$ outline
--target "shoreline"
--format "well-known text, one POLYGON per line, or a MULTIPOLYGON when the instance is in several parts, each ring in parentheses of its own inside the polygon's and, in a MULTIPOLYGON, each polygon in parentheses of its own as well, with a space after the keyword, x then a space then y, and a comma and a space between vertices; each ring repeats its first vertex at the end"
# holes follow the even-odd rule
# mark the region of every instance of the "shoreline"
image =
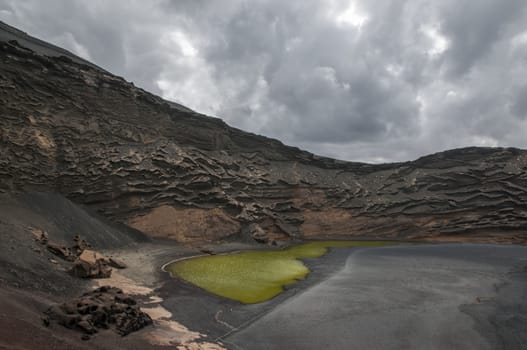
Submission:
POLYGON ((200 316, 192 317, 193 312, 184 312, 173 316, 189 328, 209 331, 209 336, 215 340, 220 340, 232 333, 239 330, 258 319, 289 298, 328 278, 344 266, 345 259, 353 248, 345 248, 333 249, 329 248, 326 254, 320 258, 300 259, 310 271, 306 277, 283 287, 284 291, 276 296, 264 302, 253 304, 244 304, 240 302, 215 295, 197 286, 191 284, 177 277, 172 277, 169 272, 164 272, 163 285, 158 291, 163 299, 163 306, 169 309, 181 309, 183 303, 183 309, 191 311, 201 308, 200 316), (218 321, 216 316, 219 312, 222 319, 218 321))
MULTIPOLYGON (((154 320, 155 326, 146 328, 122 338, 104 331, 82 346, 105 349, 135 346, 145 349, 165 349, 169 346, 185 349, 213 349, 234 348, 229 345, 230 339, 257 327, 264 320, 317 290, 346 270, 350 260, 354 266, 366 255, 388 256, 407 249, 417 252, 424 252, 428 249, 475 251, 482 248, 490 252, 499 249, 507 249, 511 252, 525 247, 516 245, 474 244, 470 243, 450 244, 401 245, 367 248, 329 248, 326 254, 318 258, 299 259, 311 270, 306 277, 284 287, 284 291, 270 300, 256 304, 245 304, 214 295, 200 288, 173 277, 159 268, 174 260, 191 258, 201 255, 198 250, 203 247, 212 249, 219 254, 229 254, 253 250, 273 250, 277 248, 251 244, 228 242, 195 246, 161 240, 153 242, 132 244, 120 248, 100 249, 101 253, 124 261, 129 268, 114 271, 111 278, 94 280, 65 279, 79 288, 69 294, 78 295, 101 285, 111 285, 134 294, 140 305, 154 320)), ((495 300, 468 307, 467 311, 481 329, 494 335, 507 329, 496 330, 486 321, 490 317, 505 317, 503 312, 515 307, 509 299, 510 289, 505 288, 503 296, 495 300)), ((50 331, 37 322, 41 310, 32 310, 32 329, 39 334, 48 334, 55 339, 56 334, 73 343, 78 342, 79 333, 58 327, 50 331)), ((41 308, 45 309, 53 302, 61 302, 64 296, 51 296, 41 308)), ((358 286, 353 285, 351 289, 338 294, 353 293, 358 286)), ((22 298, 9 293, 13 298, 11 303, 22 298)), ((329 293, 323 298, 333 298, 337 295, 329 293)), ((303 318, 296 318, 292 323, 300 322, 303 318)), ((376 283, 372 282, 359 288, 364 288, 376 283)), ((484 302, 489 295, 481 295, 484 302)), ((413 259, 411 254, 406 259, 413 259)), ((483 256, 483 261, 489 257, 483 256)))
MULTIPOLYGON (((207 338, 214 341, 221 340, 251 324, 270 312, 282 303, 295 296, 324 281, 340 271, 345 265, 347 258, 356 251, 363 248, 328 248, 328 252, 319 258, 300 259, 310 271, 308 275, 292 284, 284 286, 284 291, 271 299, 257 304, 243 304, 233 300, 218 296, 199 287, 187 282, 163 269, 167 265, 174 262, 209 255, 207 254, 191 254, 195 248, 184 247, 184 256, 175 259, 164 260, 168 254, 162 254, 154 257, 154 261, 159 262, 164 261, 159 269, 158 288, 155 288, 155 293, 160 296, 162 306, 168 310, 174 310, 173 319, 194 330, 207 333, 207 338), (198 316, 193 316, 196 309, 201 309, 198 316)), ((234 254, 254 250, 273 250, 277 248, 247 244, 240 244, 222 243, 206 245, 215 249, 218 255, 234 254)), ((470 246, 518 246, 511 244, 462 243, 438 243, 434 242, 429 245, 436 245, 453 246, 457 245, 470 246)), ((174 248, 183 248, 177 244, 162 250, 174 248)), ((384 249, 393 247, 381 247, 384 249)), ((406 242, 409 240, 400 240, 406 242)))
MULTIPOLYGON (((197 253, 198 247, 212 248, 217 254, 234 254, 240 252, 259 250, 276 250, 276 248, 242 243, 223 243, 192 246, 161 241, 133 246, 106 252, 125 261, 130 268, 118 271, 135 286, 149 288, 141 303, 144 307, 165 315, 154 328, 143 332, 156 335, 158 342, 169 344, 171 340, 169 334, 174 327, 167 327, 167 322, 182 326, 188 334, 195 336, 199 335, 199 341, 211 344, 216 343, 225 345, 229 338, 245 330, 301 295, 319 286, 339 273, 346 267, 348 259, 357 253, 363 251, 398 249, 402 247, 432 246, 445 248, 458 247, 519 248, 523 246, 509 245, 461 243, 436 243, 420 245, 400 245, 369 248, 355 247, 349 248, 328 248, 327 253, 318 258, 300 259, 310 271, 306 277, 284 287, 284 291, 271 299, 257 304, 245 304, 213 294, 172 275, 161 268, 175 261, 209 255, 197 253), (162 332, 158 331, 159 326, 162 332)), ((101 279, 101 283, 106 284, 112 281, 101 279)))

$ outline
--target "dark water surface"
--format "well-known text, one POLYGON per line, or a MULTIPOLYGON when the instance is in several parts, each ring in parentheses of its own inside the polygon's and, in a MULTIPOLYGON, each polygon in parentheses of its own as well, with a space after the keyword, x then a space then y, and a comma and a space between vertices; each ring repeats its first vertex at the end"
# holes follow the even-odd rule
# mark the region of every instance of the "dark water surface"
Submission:
POLYGON ((234 349, 457 349, 527 349, 527 307, 527 247, 462 244, 444 244, 429 246, 400 246, 353 251, 348 257, 345 267, 330 278, 284 301, 271 311, 245 328, 224 339, 227 346, 234 349))

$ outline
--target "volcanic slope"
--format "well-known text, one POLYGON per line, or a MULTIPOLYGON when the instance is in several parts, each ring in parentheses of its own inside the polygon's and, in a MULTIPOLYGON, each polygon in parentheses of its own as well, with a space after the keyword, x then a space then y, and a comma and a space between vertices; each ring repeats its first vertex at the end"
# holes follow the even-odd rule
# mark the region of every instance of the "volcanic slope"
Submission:
POLYGON ((261 241, 337 235, 364 235, 387 238, 420 238, 490 242, 527 242, 527 151, 509 148, 465 148, 430 155, 411 162, 376 165, 341 161, 320 157, 271 139, 232 128, 219 119, 206 116, 153 95, 116 76, 63 50, 2 24, 0 31, 0 191, 8 193, 38 191, 57 192, 76 202, 87 206, 108 218, 127 225, 152 236, 170 238, 182 242, 254 237, 261 241))

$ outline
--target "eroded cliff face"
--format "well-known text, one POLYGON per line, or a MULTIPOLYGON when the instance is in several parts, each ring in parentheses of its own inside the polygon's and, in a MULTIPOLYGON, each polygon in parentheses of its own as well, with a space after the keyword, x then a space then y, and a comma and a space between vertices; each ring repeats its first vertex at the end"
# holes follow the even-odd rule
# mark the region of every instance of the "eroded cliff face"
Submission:
POLYGON ((60 192, 75 201, 94 208, 106 216, 154 236, 171 238, 185 242, 255 235, 261 241, 299 237, 346 234, 382 237, 434 237, 446 240, 460 235, 478 240, 527 242, 527 152, 523 150, 472 148, 449 151, 421 158, 414 162, 379 165, 344 162, 318 157, 274 140, 232 128, 219 119, 208 117, 166 101, 96 67, 82 64, 66 57, 45 56, 13 42, 0 42, 0 191, 47 191, 60 192))

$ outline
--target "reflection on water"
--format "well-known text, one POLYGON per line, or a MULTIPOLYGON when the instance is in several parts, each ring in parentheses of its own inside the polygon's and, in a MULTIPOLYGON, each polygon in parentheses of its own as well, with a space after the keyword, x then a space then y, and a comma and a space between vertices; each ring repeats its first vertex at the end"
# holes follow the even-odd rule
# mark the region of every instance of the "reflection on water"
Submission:
POLYGON ((221 296, 239 301, 246 304, 258 303, 272 298, 283 291, 283 286, 293 283, 297 280, 303 278, 309 273, 309 269, 298 259, 307 258, 317 258, 327 253, 327 248, 346 247, 376 247, 400 244, 402 242, 382 241, 315 241, 291 247, 285 250, 273 251, 252 251, 233 254, 199 257, 171 263, 165 267, 166 271, 208 291, 221 296))

